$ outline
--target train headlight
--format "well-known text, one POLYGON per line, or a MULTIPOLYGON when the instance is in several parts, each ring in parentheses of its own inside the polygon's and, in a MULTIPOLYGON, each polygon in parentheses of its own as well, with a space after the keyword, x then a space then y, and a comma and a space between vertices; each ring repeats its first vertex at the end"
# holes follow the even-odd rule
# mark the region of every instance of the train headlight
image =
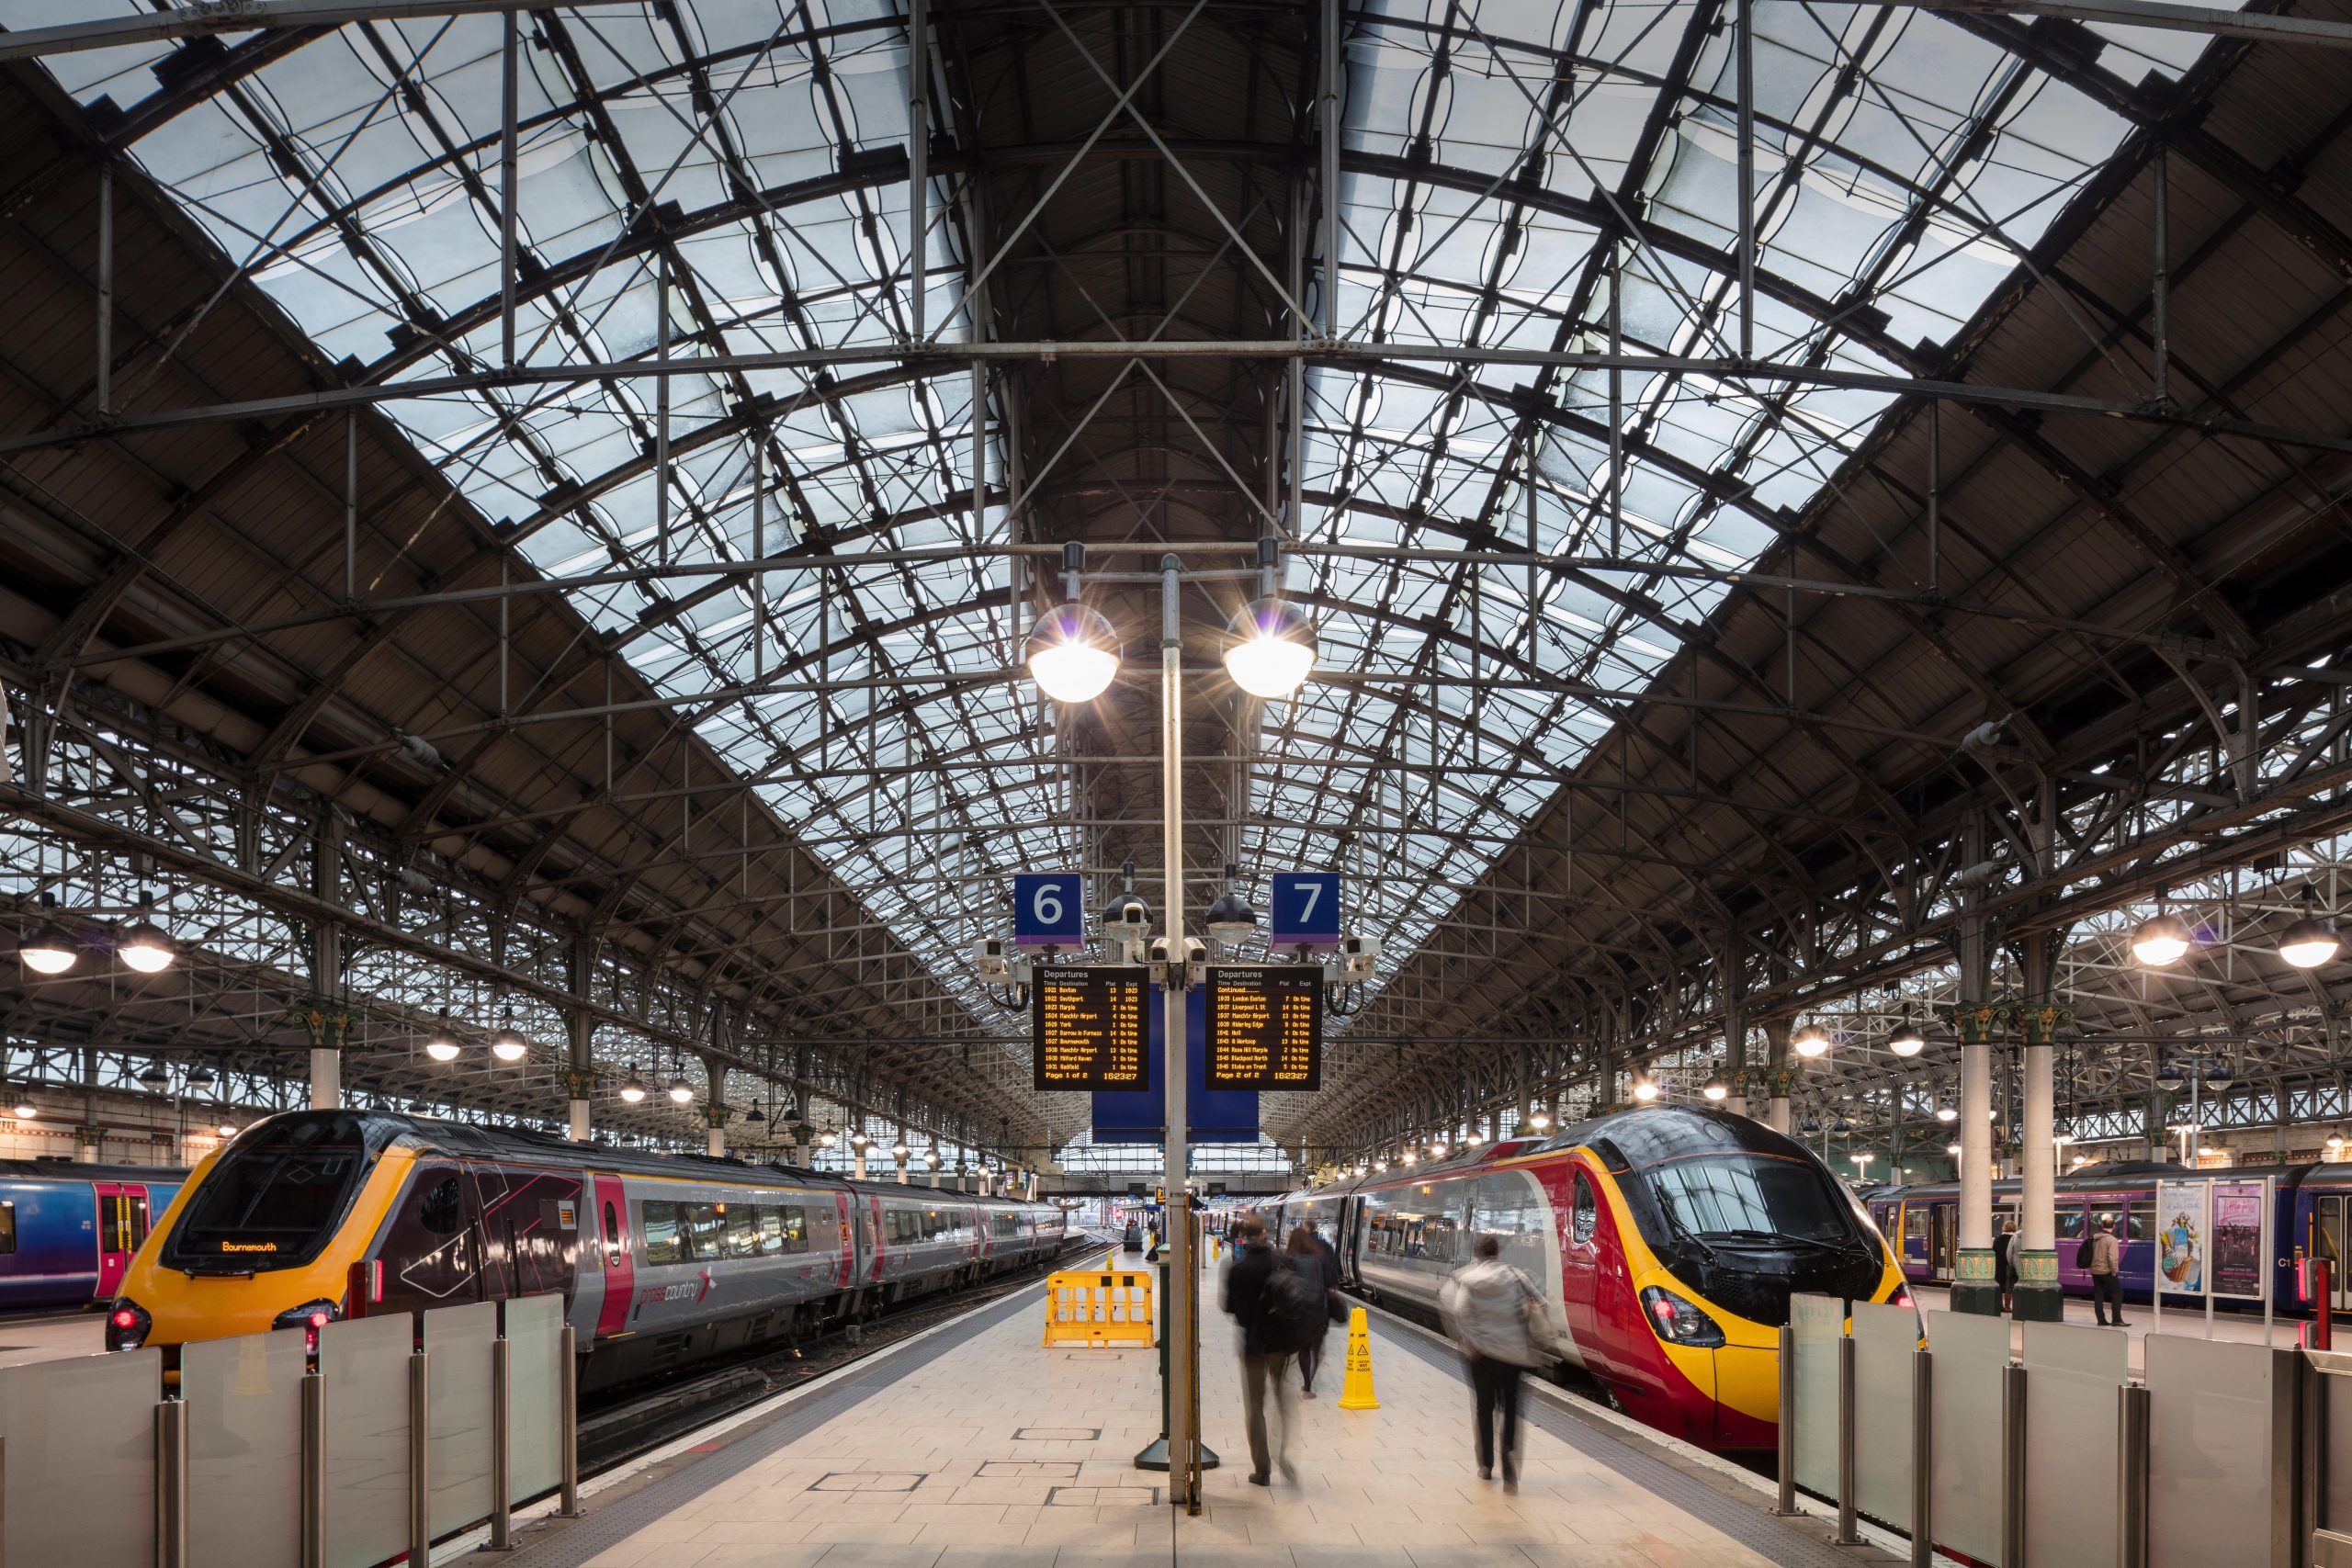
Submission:
POLYGON ((127 1297, 118 1297, 109 1312, 105 1331, 105 1345, 107 1351, 127 1351, 140 1349, 152 1331, 152 1316, 145 1309, 127 1297))
POLYGON ((301 1328, 305 1334, 307 1353, 315 1356, 318 1348, 320 1331, 328 1324, 342 1317, 340 1303, 322 1298, 283 1311, 273 1320, 273 1329, 301 1328))
POLYGON ((1713 1319, 1691 1303, 1673 1292, 1658 1286, 1648 1286, 1641 1292, 1641 1300, 1654 1328, 1663 1340, 1692 1348, 1715 1348, 1725 1344, 1724 1335, 1713 1319))

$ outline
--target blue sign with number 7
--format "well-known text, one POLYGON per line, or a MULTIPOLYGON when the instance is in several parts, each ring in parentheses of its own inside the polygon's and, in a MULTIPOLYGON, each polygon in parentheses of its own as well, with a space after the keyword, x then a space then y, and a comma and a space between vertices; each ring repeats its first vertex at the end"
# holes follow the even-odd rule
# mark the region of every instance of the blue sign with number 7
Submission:
POLYGON ((1017 946, 1075 948, 1084 945, 1083 881, 1080 873, 1020 874, 1014 875, 1014 940, 1017 946))
POLYGON ((1338 873, 1278 873, 1273 875, 1268 941, 1271 946, 1294 945, 1334 946, 1340 937, 1340 878, 1338 873))

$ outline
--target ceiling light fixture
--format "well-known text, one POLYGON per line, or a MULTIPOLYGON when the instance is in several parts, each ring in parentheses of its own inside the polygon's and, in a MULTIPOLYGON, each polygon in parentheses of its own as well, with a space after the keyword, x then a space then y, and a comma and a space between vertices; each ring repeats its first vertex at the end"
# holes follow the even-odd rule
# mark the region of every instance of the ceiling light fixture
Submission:
POLYGON ((2334 928, 2318 918, 2314 890, 2307 883, 2301 895, 2301 915, 2280 935, 2278 953, 2289 964, 2304 969, 2315 968, 2334 959, 2341 948, 2341 937, 2334 928))
POLYGON ((631 1063, 628 1075, 618 1091, 621 1099, 628 1103, 634 1104, 640 1102, 647 1097, 648 1090, 639 1073, 636 1064, 631 1063))
POLYGON ((1894 1027, 1887 1039, 1888 1049, 1896 1056, 1907 1058, 1917 1056, 1924 1049, 1927 1043, 1924 1032, 1917 1022, 1910 1005, 1906 1002, 1903 1020, 1894 1027))
POLYGON ((153 921, 153 899, 152 895, 140 902, 136 918, 118 933, 116 950, 122 962, 136 972, 153 975, 170 967, 177 953, 172 939, 153 921))
POLYGON ((1710 1101, 1722 1102, 1729 1097, 1729 1085, 1719 1073, 1709 1077, 1702 1088, 1703 1096, 1710 1101))
POLYGON ((489 1049, 497 1060, 508 1063, 521 1062, 527 1055, 529 1047, 527 1040, 513 1027, 510 1017, 492 1037, 489 1049))
POLYGON ((1635 1077, 1632 1088, 1633 1098, 1638 1102, 1646 1103, 1656 1100, 1660 1091, 1655 1079, 1645 1075, 1635 1077))
POLYGON ((2193 936, 2186 923, 2165 908, 2165 890, 2159 887, 2156 892, 2157 912, 2134 928, 2130 939, 2131 949, 2137 962, 2151 966, 2165 966, 2177 962, 2186 954, 2193 942, 2193 936))
MULTIPOLYGON (((1227 673, 1246 692, 1263 700, 1279 700, 1291 697, 1312 673, 1319 645, 1311 617, 1301 607, 1271 594, 1250 603, 1233 617, 1227 627, 1228 642, 1223 656, 1227 673)), ((1263 539, 1261 549, 1272 545, 1272 539, 1263 539)))
POLYGON ((1079 575, 1082 571, 1084 552, 1081 541, 1066 542, 1063 565, 1069 600, 1041 614, 1024 642, 1024 663, 1037 687, 1048 697, 1064 704, 1093 701, 1110 685, 1119 671, 1118 640, 1113 626, 1101 612, 1079 602, 1079 575))
POLYGON ((23 933, 18 943, 18 953, 25 966, 42 976, 57 976, 71 970, 79 956, 71 940, 51 917, 55 908, 54 894, 44 893, 40 897, 44 918, 23 933))
POLYGON ((1807 1059, 1818 1059, 1830 1050, 1831 1041, 1828 1032, 1819 1022, 1810 1021, 1795 1029, 1791 1037, 1791 1044, 1800 1055, 1807 1059))

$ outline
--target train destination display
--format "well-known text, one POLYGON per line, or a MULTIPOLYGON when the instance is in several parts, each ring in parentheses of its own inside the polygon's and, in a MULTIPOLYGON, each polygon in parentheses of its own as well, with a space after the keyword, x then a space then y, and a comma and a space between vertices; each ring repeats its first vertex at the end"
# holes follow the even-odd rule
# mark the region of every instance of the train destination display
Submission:
POLYGON ((1146 1051, 1149 973, 1144 965, 1037 964, 1032 977, 1034 1087, 1038 1089, 1141 1090, 1148 1087, 1146 1051))
POLYGON ((1319 1089, 1322 1024, 1322 972, 1317 965, 1208 965, 1205 990, 1205 1085, 1211 1089, 1301 1091, 1319 1089))

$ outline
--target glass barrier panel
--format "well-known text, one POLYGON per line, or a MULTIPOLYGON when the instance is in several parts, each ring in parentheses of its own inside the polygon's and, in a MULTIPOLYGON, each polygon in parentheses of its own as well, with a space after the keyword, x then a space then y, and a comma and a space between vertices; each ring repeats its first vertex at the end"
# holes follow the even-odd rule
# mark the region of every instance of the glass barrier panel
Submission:
POLYGON ((509 1341, 512 1424, 512 1503, 517 1503, 553 1490, 561 1483, 561 1378, 563 1296, 549 1293, 511 1300, 504 1306, 506 1336, 509 1341))
MULTIPOLYGON (((2324 1472, 2320 1478, 2321 1495, 2315 1524, 2337 1533, 2352 1533, 2352 1371, 2343 1374, 2323 1375, 2314 1380, 2324 1414, 2323 1448, 2324 1472)), ((2344 1363, 2332 1355, 2326 1359, 2340 1365, 2344 1363)))
POLYGON ((2120 1439, 2120 1391, 2128 1375, 2128 1336, 2120 1330, 2029 1320, 2023 1325, 2023 1360, 2027 1370, 2025 1546, 2029 1562, 2110 1563, 2116 1560, 2120 1439))
POLYGON ((409 1366, 415 1333, 413 1315, 402 1314, 328 1324, 322 1329, 319 1362, 325 1382, 326 1552, 329 1568, 369 1568, 404 1551, 407 1545, 409 1366))
POLYGON ((1798 1484, 1821 1495, 1835 1498, 1838 1487, 1838 1356, 1844 1327, 1845 1303, 1838 1298, 1797 1293, 1791 1298, 1792 1337, 1796 1364, 1794 1382, 1797 1407, 1795 1453, 1798 1484))
POLYGON ((1927 1314, 1933 1360, 1933 1387, 1930 1414, 1933 1473, 1931 1481, 1932 1533, 1939 1546, 1991 1568, 2002 1568, 2002 1383, 2010 1358, 2010 1324, 2007 1318, 1951 1312, 1927 1314))
POLYGON ((429 1457, 432 1490, 429 1520, 435 1540, 487 1517, 492 1509, 492 1344, 497 1335, 498 1303, 486 1302, 429 1310, 423 1316, 424 1343, 430 1360, 431 1441, 429 1457))
POLYGON ((133 1353, 81 1356, 0 1370, 0 1438, 5 1438, 5 1562, 13 1564, 72 1564, 74 1568, 152 1568, 155 1559, 155 1407, 162 1398, 162 1352, 151 1348, 133 1353))
POLYGON ((2150 1333, 2143 1342, 2150 1404, 2150 1568, 2206 1568, 2218 1563, 2258 1563, 2267 1561, 2273 1485, 2273 1398, 2275 1352, 2262 1346, 2150 1333))
POLYGON ((1852 1332, 1856 1344, 1857 1474, 1858 1506, 1862 1514, 1899 1530, 1908 1531, 1913 1439, 1915 1357, 1917 1348, 1919 1315, 1913 1306, 1858 1302, 1853 1305, 1852 1332))
POLYGON ((296 1568, 300 1560, 301 1382, 306 1371, 305 1334, 288 1330, 191 1343, 182 1350, 181 1393, 188 1407, 190 1554, 196 1564, 235 1563, 240 1568, 296 1568))

